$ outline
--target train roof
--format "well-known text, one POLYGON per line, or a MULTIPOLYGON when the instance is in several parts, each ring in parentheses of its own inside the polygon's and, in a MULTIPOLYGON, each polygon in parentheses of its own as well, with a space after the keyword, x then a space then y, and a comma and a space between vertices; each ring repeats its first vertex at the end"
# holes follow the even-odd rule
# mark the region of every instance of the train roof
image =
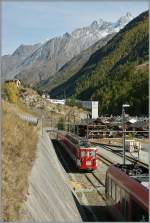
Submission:
POLYGON ((134 165, 132 164, 123 165, 117 164, 119 165, 111 165, 108 170, 107 173, 109 173, 121 187, 122 187, 144 207, 144 209, 148 209, 149 197, 148 186, 147 188, 149 178, 148 175, 148 169, 144 168, 145 167, 136 168, 136 170, 134 169, 134 165), (140 168, 141 168, 141 172, 140 173, 140 168), (137 174, 136 172, 137 170, 137 174))
POLYGON ((79 142, 78 143, 80 146, 88 148, 91 147, 91 144, 86 138, 80 137, 71 133, 65 132, 66 131, 62 132, 66 137, 70 138, 70 137, 75 140, 79 142))
POLYGON ((129 176, 132 178, 133 178, 139 182, 141 183, 145 182, 149 182, 149 170, 146 168, 142 166, 140 166, 136 164, 125 164, 127 165, 120 164, 116 164, 116 167, 120 168, 123 171, 129 176))
POLYGON ((62 131, 63 134, 67 136, 69 136, 79 141, 89 142, 88 141, 86 138, 80 137, 79 136, 74 134, 70 132, 68 132, 62 131))

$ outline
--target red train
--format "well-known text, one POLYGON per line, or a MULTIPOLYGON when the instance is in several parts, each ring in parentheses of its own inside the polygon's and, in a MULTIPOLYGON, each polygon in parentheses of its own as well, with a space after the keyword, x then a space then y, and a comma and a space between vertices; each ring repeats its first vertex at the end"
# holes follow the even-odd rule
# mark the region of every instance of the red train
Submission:
POLYGON ((108 169, 106 175, 106 200, 108 207, 109 213, 110 213, 113 220, 118 221, 126 221, 124 222, 131 221, 144 221, 142 222, 148 221, 149 215, 149 201, 148 178, 148 171, 147 169, 142 167, 138 168, 135 168, 133 164, 129 164, 127 165, 111 165, 108 169))
POLYGON ((89 142, 85 139, 78 137, 77 137, 70 133, 63 132, 59 132, 58 134, 58 138, 61 143, 63 144, 65 149, 69 155, 75 162, 77 168, 81 170, 95 170, 97 167, 96 157, 97 155, 97 149, 92 147, 91 146, 89 142))

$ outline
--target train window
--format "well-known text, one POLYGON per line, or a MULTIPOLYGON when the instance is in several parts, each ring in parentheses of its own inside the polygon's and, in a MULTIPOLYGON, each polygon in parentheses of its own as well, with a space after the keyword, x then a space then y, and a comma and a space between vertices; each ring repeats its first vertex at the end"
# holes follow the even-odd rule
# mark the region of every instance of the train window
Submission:
POLYGON ((96 152, 94 151, 92 151, 92 156, 95 157, 96 156, 96 152))
POLYGON ((132 221, 145 221, 143 222, 148 221, 149 215, 148 217, 148 212, 146 212, 146 211, 142 209, 142 208, 139 204, 138 205, 136 201, 132 200, 132 221))
POLYGON ((106 197, 108 197, 108 193, 109 189, 108 186, 109 188, 108 179, 109 181, 108 174, 106 173, 105 187, 105 191, 106 197))
POLYGON ((120 200, 120 196, 121 190, 119 186, 117 184, 116 186, 116 202, 119 202, 120 200))
POLYGON ((79 142, 80 146, 87 148, 91 147, 90 143, 89 142, 84 140, 80 140, 79 142))
POLYGON ((122 213, 126 220, 127 218, 128 220, 128 203, 129 197, 127 193, 122 189, 121 191, 122 203, 122 213))
POLYGON ((108 189, 109 193, 108 191, 110 198, 112 196, 112 192, 111 194, 112 190, 112 182, 111 178, 108 178, 108 185, 109 185, 108 189))
POLYGON ((116 198, 116 183, 115 185, 114 181, 112 181, 112 198, 115 202, 116 198))

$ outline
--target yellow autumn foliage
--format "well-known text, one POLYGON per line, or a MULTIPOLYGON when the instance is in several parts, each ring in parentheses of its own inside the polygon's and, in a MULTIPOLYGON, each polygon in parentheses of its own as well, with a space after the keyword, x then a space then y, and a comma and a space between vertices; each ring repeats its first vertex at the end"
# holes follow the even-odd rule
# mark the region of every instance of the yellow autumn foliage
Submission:
POLYGON ((12 82, 8 83, 5 83, 4 86, 4 92, 5 96, 8 100, 10 102, 15 104, 16 102, 17 104, 18 96, 19 91, 17 86, 16 83, 10 83, 12 82))

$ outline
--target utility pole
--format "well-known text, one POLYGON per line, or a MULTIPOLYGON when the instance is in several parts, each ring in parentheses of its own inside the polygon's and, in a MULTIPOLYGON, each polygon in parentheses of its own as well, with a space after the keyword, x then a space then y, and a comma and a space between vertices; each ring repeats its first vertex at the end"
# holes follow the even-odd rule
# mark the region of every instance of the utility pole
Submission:
POLYGON ((88 129, 89 119, 89 115, 87 113, 87 140, 88 138, 88 129))
POLYGON ((44 116, 42 114, 42 137, 44 135, 43 132, 43 120, 44 116))
POLYGON ((127 104, 123 104, 122 107, 122 124, 123 138, 123 165, 125 165, 125 148, 126 150, 125 145, 125 139, 126 135, 125 130, 125 107, 129 107, 131 106, 127 104))
POLYGON ((87 124, 87 140, 88 138, 88 122, 87 124))
POLYGON ((73 112, 74 122, 74 135, 75 133, 75 114, 73 112))
POLYGON ((70 115, 68 113, 68 132, 70 132, 70 115))
POLYGON ((123 138, 123 165, 125 165, 125 128, 124 117, 125 113, 124 115, 125 111, 123 107, 122 110, 122 124, 123 138))

